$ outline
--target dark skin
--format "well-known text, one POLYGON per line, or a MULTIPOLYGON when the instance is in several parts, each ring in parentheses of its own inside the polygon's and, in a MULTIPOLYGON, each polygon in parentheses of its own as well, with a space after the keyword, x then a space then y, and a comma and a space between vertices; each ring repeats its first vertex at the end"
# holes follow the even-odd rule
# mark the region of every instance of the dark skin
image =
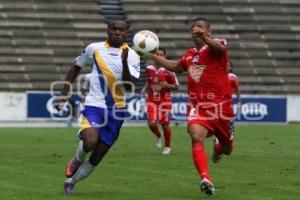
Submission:
MULTIPOLYGON (((99 138, 98 130, 94 128, 87 128, 81 131, 81 135, 83 142, 83 148, 85 152, 91 152, 89 160, 92 165, 97 165, 102 159, 111 147, 101 141, 101 138, 99 138)), ((124 21, 113 21, 108 25, 107 34, 108 36, 107 41, 110 47, 119 48, 123 45, 127 33, 126 24, 124 21)), ((132 82, 136 80, 131 75, 129 71, 127 59, 128 59, 128 48, 126 47, 122 49, 122 54, 121 54, 123 69, 122 76, 122 80, 125 81, 132 82)), ((70 88, 69 84, 65 84, 62 90, 60 95, 55 102, 55 106, 58 111, 61 105, 68 100, 67 94, 68 94, 70 88)), ((70 69, 66 77, 66 81, 73 84, 81 71, 81 67, 74 64, 70 69)), ((126 91, 131 89, 129 84, 124 84, 126 91)))

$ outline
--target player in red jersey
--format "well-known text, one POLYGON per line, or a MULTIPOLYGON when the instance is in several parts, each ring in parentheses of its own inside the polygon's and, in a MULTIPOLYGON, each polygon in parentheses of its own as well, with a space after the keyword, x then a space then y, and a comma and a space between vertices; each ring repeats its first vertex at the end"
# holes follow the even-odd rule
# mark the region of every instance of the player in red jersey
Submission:
MULTIPOLYGON (((170 123, 170 114, 172 107, 172 101, 171 90, 178 89, 178 81, 174 72, 171 72, 161 67, 156 63, 153 65, 148 65, 146 68, 147 81, 145 85, 141 91, 143 95, 143 93, 148 92, 147 103, 147 111, 148 123, 149 127, 152 132, 156 137, 156 146, 161 149, 162 143, 161 134, 159 130, 158 123, 162 125, 165 141, 165 145, 162 154, 165 155, 170 154, 171 150, 171 130, 169 125, 170 123)), ((155 55, 166 58, 166 50, 163 48, 159 48, 155 55)))
POLYGON ((204 143, 205 138, 214 135, 218 138, 220 144, 214 146, 214 152, 219 155, 223 154, 230 155, 233 148, 233 142, 230 127, 230 121, 233 117, 233 113, 231 103, 229 84, 227 69, 227 51, 226 40, 222 39, 214 39, 210 37, 212 30, 208 21, 204 18, 197 18, 192 22, 191 29, 191 35, 196 47, 187 50, 184 56, 178 61, 168 60, 151 53, 149 57, 155 62, 171 71, 178 72, 188 71, 187 81, 189 98, 188 129, 192 142, 192 146, 193 160, 196 168, 201 178, 200 185, 200 189, 208 195, 213 195, 215 190, 208 169, 208 163, 204 143))

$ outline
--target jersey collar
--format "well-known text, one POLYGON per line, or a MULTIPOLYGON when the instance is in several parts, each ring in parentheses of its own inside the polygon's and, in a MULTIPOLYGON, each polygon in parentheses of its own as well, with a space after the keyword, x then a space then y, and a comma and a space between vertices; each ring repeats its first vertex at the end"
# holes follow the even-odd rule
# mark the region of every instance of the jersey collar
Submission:
MULTIPOLYGON (((125 41, 119 48, 119 49, 128 48, 130 47, 128 45, 125 41)), ((108 42, 107 39, 104 43, 104 45, 107 49, 110 48, 111 48, 111 47, 108 42)))

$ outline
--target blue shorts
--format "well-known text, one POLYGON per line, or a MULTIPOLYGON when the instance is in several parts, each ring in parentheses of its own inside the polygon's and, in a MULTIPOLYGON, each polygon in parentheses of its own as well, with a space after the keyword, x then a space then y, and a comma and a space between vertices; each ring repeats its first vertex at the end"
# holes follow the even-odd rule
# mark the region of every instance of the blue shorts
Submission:
POLYGON ((127 112, 126 109, 105 109, 97 107, 91 106, 85 106, 84 110, 82 112, 81 128, 79 132, 79 138, 80 136, 80 132, 83 130, 87 128, 94 128, 98 130, 99 138, 99 142, 102 142, 108 145, 108 146, 112 146, 117 139, 118 138, 120 129, 122 125, 127 112))

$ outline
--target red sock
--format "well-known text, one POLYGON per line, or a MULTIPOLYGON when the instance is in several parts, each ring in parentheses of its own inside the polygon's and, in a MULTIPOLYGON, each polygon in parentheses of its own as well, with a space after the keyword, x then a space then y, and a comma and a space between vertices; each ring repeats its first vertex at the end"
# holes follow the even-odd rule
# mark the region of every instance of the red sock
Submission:
POLYGON ((215 143, 214 147, 214 151, 215 151, 217 155, 219 155, 223 154, 221 145, 218 141, 217 143, 215 143))
POLYGON ((161 134, 157 126, 150 126, 150 128, 153 134, 156 135, 157 138, 160 138, 161 136, 161 134))
POLYGON ((196 142, 192 144, 193 160, 196 168, 201 178, 201 179, 205 178, 209 180, 211 180, 211 178, 208 171, 208 164, 207 157, 205 151, 204 144, 201 142, 196 142))
POLYGON ((165 147, 170 147, 171 139, 171 130, 172 129, 168 128, 164 130, 165 143, 165 147))

